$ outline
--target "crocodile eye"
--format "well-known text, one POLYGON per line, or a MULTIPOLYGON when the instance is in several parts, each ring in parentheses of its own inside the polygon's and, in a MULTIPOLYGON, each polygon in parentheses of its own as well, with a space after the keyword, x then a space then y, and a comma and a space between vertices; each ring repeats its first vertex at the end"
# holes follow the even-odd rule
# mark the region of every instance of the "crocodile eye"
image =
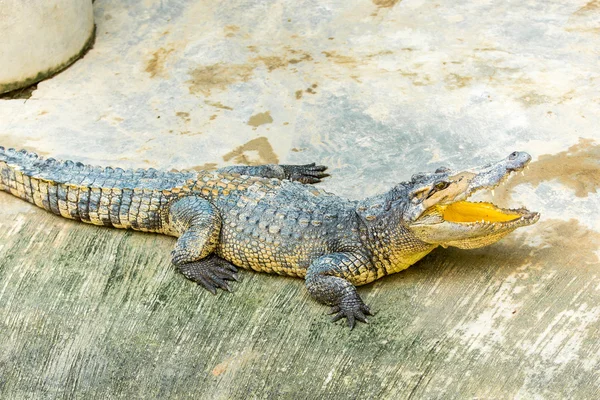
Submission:
POLYGON ((434 186, 434 188, 438 191, 446 189, 449 185, 449 182, 443 181, 439 181, 441 182, 437 182, 434 186))
POLYGON ((450 184, 449 182, 444 181, 440 181, 435 184, 434 184, 432 188, 429 192, 427 196, 428 198, 439 191, 446 189, 450 184))

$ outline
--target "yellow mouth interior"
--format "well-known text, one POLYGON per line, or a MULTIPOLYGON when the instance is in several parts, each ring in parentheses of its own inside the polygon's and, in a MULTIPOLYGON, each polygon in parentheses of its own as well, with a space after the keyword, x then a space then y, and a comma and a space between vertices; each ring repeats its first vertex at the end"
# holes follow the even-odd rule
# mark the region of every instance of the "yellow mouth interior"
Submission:
POLYGON ((521 217, 519 214, 505 212, 494 205, 490 203, 475 203, 464 201, 460 201, 449 205, 438 205, 437 208, 444 220, 451 222, 477 222, 481 221, 490 222, 504 222, 516 220, 521 217))

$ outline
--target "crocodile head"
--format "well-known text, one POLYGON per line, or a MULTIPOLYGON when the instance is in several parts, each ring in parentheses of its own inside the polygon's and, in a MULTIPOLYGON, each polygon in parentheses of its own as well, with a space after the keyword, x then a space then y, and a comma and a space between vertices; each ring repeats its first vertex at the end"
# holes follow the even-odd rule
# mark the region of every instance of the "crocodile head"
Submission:
POLYGON ((443 167, 430 174, 417 174, 411 179, 409 194, 409 201, 403 217, 408 227, 417 238, 427 243, 444 246, 452 246, 465 249, 477 248, 494 243, 517 228, 535 223, 539 218, 539 213, 530 211, 524 208, 504 209, 487 202, 471 202, 466 200, 477 191, 486 190, 492 191, 514 172, 523 171, 531 159, 530 155, 524 152, 513 152, 506 158, 498 162, 458 172, 443 167))

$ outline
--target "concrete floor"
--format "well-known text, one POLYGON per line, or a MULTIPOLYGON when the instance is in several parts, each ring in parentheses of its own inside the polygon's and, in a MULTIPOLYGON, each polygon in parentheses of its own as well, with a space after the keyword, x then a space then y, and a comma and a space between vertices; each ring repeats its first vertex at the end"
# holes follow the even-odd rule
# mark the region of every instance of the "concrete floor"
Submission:
POLYGON ((100 228, 63 220, 0 192, 0 398, 168 398, 321 398, 600 398, 600 193, 600 2, 596 0, 443 1, 395 0, 296 1, 98 0, 94 3, 98 36, 94 47, 84 58, 56 77, 40 83, 28 99, 0 99, 0 146, 30 149, 46 156, 121 167, 210 168, 238 163, 317 162, 329 165, 332 176, 320 186, 344 196, 358 198, 380 192, 419 171, 431 171, 441 165, 464 167, 502 158, 515 149, 527 151, 535 157, 529 171, 496 190, 494 203, 524 206, 542 212, 540 223, 514 233, 496 245, 472 251, 440 248, 409 270, 359 289, 377 315, 353 331, 329 322, 322 307, 307 297, 302 281, 246 272, 235 293, 213 296, 180 277, 168 263, 173 238, 100 228))

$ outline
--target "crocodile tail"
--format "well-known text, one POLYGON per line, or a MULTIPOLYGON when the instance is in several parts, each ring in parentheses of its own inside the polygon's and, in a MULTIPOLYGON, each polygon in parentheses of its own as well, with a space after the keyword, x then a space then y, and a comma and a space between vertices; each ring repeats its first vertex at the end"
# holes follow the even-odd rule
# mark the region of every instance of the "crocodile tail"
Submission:
POLYGON ((6 149, 0 145, 0 189, 31 203, 48 210, 52 211, 49 206, 42 204, 41 198, 34 188, 38 188, 39 179, 31 178, 32 175, 39 171, 48 163, 55 161, 51 159, 43 160, 35 153, 24 150, 17 150, 13 148, 6 149))
POLYGON ((0 146, 0 189, 48 211, 66 218, 78 220, 92 224, 149 231, 158 231, 160 227, 159 209, 167 202, 171 192, 177 193, 187 184, 197 179, 197 172, 167 172, 148 169, 126 170, 119 168, 93 166, 71 161, 58 161, 52 158, 45 159, 25 150, 5 149, 0 146))
POLYGON ((2 146, 0 146, 0 162, 21 165, 30 164, 38 159, 37 154, 28 152, 26 150, 22 150, 18 151, 13 148, 6 149, 2 146))
POLYGON ((34 167, 41 162, 37 154, 22 150, 18 151, 13 148, 6 149, 2 146, 0 146, 0 189, 25 199, 28 200, 16 192, 17 188, 17 176, 20 173, 36 168, 34 167))

